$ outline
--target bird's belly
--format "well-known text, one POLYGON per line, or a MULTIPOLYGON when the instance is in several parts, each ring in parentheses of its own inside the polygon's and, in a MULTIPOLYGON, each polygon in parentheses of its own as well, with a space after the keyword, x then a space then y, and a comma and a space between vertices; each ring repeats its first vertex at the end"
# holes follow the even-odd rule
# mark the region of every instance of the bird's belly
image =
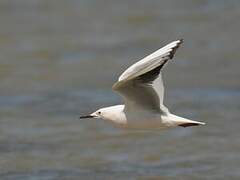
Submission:
POLYGON ((141 118, 129 119, 128 118, 127 123, 125 127, 132 129, 151 130, 152 129, 164 129, 169 127, 164 123, 162 122, 161 117, 152 117, 150 118, 141 118))
POLYGON ((165 126, 164 125, 159 123, 160 124, 151 124, 153 123, 149 124, 149 123, 147 124, 142 123, 138 124, 129 124, 126 126, 124 127, 130 129, 146 130, 162 129, 164 129, 167 127, 165 126))

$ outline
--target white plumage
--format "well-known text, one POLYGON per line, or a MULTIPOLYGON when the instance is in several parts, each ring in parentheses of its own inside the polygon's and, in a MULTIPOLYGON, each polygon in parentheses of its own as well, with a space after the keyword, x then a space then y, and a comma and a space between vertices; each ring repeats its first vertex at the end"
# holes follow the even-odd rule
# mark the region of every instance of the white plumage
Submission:
POLYGON ((194 121, 171 114, 167 108, 163 105, 164 89, 161 73, 162 67, 171 59, 172 59, 177 49, 183 41, 182 40, 174 41, 137 62, 124 71, 117 81, 113 86, 113 90, 117 91, 124 99, 125 105, 119 105, 108 107, 102 108, 98 110, 90 115, 84 116, 79 117, 82 118, 101 118, 105 120, 109 121, 126 128, 141 129, 157 129, 174 127, 178 126, 187 127, 189 126, 204 125, 205 123, 194 121))

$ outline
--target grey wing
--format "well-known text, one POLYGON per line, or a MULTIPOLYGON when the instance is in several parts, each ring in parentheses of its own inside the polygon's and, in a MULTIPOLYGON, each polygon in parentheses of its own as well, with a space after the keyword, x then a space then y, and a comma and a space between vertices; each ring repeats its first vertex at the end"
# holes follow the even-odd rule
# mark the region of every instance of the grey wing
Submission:
POLYGON ((130 110, 134 110, 135 108, 142 109, 140 108, 145 109, 153 111, 160 112, 164 113, 167 109, 167 108, 163 106, 163 99, 164 89, 162 81, 162 77, 160 71, 162 67, 164 64, 161 65, 152 70, 129 81, 121 83, 119 83, 113 88, 116 90, 124 97, 125 104, 129 111, 130 110))
POLYGON ((137 108, 141 108, 164 113, 168 113, 168 110, 163 104, 164 88, 161 74, 161 70, 165 63, 170 59, 172 59, 176 50, 182 42, 182 40, 178 40, 169 44, 150 55, 138 62, 128 68, 120 77, 118 82, 113 85, 113 89, 120 93, 123 97, 128 111, 137 108))

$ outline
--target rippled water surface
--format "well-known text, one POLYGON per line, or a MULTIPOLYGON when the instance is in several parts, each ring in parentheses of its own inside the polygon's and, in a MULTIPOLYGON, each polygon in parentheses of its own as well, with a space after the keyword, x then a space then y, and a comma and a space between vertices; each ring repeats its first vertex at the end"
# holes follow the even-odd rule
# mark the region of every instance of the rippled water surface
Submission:
POLYGON ((0 0, 0 7, 0 170, 0 179, 15 180, 86 179, 240 179, 240 130, 240 79, 240 42, 239 38, 240 26, 240 1, 218 1, 208 0, 204 1, 178 0, 163 1, 134 1, 71 0, 67 1, 59 0, 0 0), (133 132, 115 128, 101 120, 78 121, 79 114, 92 112, 101 107, 121 103, 120 97, 111 91, 111 86, 123 70, 134 62, 169 42, 182 37, 185 41, 172 62, 164 69, 164 79, 166 87, 165 104, 176 114, 193 119, 206 122, 206 126, 191 128, 181 128, 168 131, 152 132, 133 132))

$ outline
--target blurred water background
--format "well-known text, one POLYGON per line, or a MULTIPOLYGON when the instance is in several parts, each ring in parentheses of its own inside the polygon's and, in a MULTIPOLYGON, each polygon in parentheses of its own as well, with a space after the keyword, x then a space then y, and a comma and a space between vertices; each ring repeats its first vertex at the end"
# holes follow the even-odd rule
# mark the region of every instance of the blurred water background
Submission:
POLYGON ((0 0, 0 161, 0 179, 12 180, 89 179, 211 179, 240 179, 240 122, 239 118, 240 100, 240 41, 239 37, 240 27, 240 2, 236 0, 181 0, 158 1, 150 0, 115 1, 103 0, 0 0), (164 78, 166 89, 165 104, 178 115, 206 122, 206 126, 191 128, 181 128, 168 131, 149 133, 135 133, 115 128, 101 120, 78 121, 79 114, 94 111, 98 108, 121 103, 120 97, 111 91, 111 87, 123 70, 133 63, 173 40, 183 37, 185 41, 172 62, 164 69, 164 78))

